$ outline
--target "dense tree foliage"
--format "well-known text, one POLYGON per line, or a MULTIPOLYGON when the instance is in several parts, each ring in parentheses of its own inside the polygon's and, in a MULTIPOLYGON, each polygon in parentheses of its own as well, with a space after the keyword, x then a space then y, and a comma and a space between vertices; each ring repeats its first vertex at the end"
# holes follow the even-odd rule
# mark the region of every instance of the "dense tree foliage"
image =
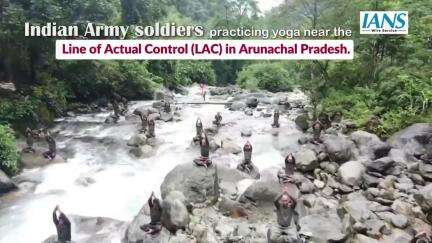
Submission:
POLYGON ((273 92, 284 91, 290 91, 293 89, 294 83, 289 73, 282 63, 278 62, 266 62, 262 63, 252 64, 243 69, 238 75, 237 83, 240 87, 252 90, 256 90, 263 89, 268 90, 273 92))
POLYGON ((12 175, 19 171, 19 166, 18 153, 17 151, 15 139, 13 132, 9 127, 4 125, 0 125, 0 169, 7 174, 12 175))
POLYGON ((18 89, 16 96, 0 97, 0 124, 31 124, 36 121, 48 122, 56 116, 61 115, 73 104, 79 102, 90 103, 105 97, 114 90, 130 99, 148 99, 154 90, 164 86, 172 89, 195 82, 219 85, 238 83, 242 87, 253 89, 266 89, 272 91, 289 90, 296 85, 308 93, 312 104, 312 114, 339 111, 362 127, 373 116, 380 117, 381 124, 376 132, 382 136, 387 136, 409 123, 432 120, 431 102, 432 98, 432 37, 432 2, 427 0, 376 0, 356 1, 334 0, 290 0, 266 13, 260 13, 255 0, 222 0, 218 1, 202 0, 91 0, 75 1, 53 0, 6 0, 0 4, 0 81, 13 81, 18 89), (204 25, 207 29, 218 28, 259 27, 273 29, 314 29, 340 27, 352 29, 355 46, 355 59, 348 61, 280 61, 276 62, 223 60, 218 61, 55 61, 54 56, 54 38, 24 38, 23 27, 26 21, 36 23, 55 22, 59 24, 77 24, 81 26, 89 22, 110 25, 146 25, 157 21, 204 25), (360 10, 408 10, 410 15, 409 35, 362 35, 358 33, 359 14, 360 10))

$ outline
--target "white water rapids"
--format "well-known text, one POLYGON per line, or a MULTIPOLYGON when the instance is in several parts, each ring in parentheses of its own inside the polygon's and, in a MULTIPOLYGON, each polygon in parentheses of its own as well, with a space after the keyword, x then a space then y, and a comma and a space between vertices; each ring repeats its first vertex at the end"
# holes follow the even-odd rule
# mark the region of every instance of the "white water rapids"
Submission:
MULTIPOLYGON (((242 147, 248 139, 253 145, 253 161, 261 171, 275 172, 282 166, 284 154, 280 152, 297 149, 297 139, 301 134, 292 120, 292 115, 281 115, 280 121, 281 125, 279 136, 272 136, 271 129, 272 118, 259 117, 260 112, 255 111, 253 116, 247 116, 243 112, 227 110, 223 105, 183 105, 181 112, 181 121, 165 122, 160 121, 156 122, 156 136, 164 140, 156 155, 147 159, 136 159, 128 153, 129 148, 126 144, 129 138, 136 133, 140 124, 139 119, 121 119, 118 124, 104 124, 105 117, 109 116, 109 112, 81 115, 60 121, 56 129, 61 130, 56 137, 59 151, 67 151, 66 155, 67 163, 50 165, 39 169, 24 170, 21 175, 39 181, 34 191, 22 192, 12 198, 0 199, 0 243, 38 243, 56 233, 52 220, 52 210, 58 204, 66 214, 109 217, 125 221, 131 221, 146 201, 152 191, 159 195, 159 188, 166 174, 177 165, 183 163, 191 163, 199 154, 198 148, 191 146, 191 140, 195 133, 195 120, 200 117, 205 127, 211 126, 216 112, 222 112, 224 126, 220 129, 214 140, 219 141, 223 138, 229 138, 242 147), (253 132, 252 138, 244 138, 239 135, 242 128, 250 128, 253 132), (90 178, 95 182, 84 186, 76 181, 90 178)), ((189 89, 189 96, 176 95, 177 101, 202 101, 198 85, 189 89)), ((234 168, 242 155, 226 155, 225 163, 234 168)), ((151 104, 151 101, 130 102, 129 113, 138 107, 151 104)), ((300 99, 305 98, 301 92, 289 94, 300 99)), ((80 238, 72 228, 72 238, 80 238)), ((224 101, 212 97, 208 97, 213 101, 224 101)), ((119 238, 112 241, 119 242, 119 238)))

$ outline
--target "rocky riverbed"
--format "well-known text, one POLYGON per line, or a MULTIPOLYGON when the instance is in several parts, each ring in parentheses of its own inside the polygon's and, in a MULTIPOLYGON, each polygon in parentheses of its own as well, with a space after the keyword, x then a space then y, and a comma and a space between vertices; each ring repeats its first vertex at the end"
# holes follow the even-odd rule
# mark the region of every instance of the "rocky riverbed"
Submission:
MULTIPOLYGON (((208 102, 218 104, 202 104, 199 89, 196 85, 185 95, 165 95, 177 103, 170 114, 159 113, 161 102, 132 102, 126 115, 116 124, 104 123, 111 111, 81 115, 60 119, 54 129, 59 148, 59 159, 54 163, 45 163, 38 154, 23 156, 25 168, 21 174, 11 179, 0 173, 0 192, 6 192, 0 198, 0 242, 55 242, 55 230, 51 217, 52 210, 58 203, 72 221, 72 237, 74 242, 111 242, 134 243, 161 242, 267 242, 267 231, 277 226, 273 200, 282 192, 276 174, 283 165, 285 156, 291 151, 296 158, 296 170, 293 183, 288 189, 297 202, 296 210, 299 215, 299 234, 308 242, 410 242, 418 232, 431 233, 432 209, 432 166, 431 162, 432 142, 432 124, 415 124, 395 134, 385 142, 373 134, 358 130, 348 121, 334 122, 322 135, 322 144, 311 143, 311 122, 303 109, 308 106, 306 96, 298 91, 287 93, 246 92, 235 87, 210 89, 208 102), (195 120, 200 117, 210 137, 212 168, 196 167, 192 161, 199 156, 199 148, 191 142, 195 132, 195 120), (162 199, 164 228, 156 238, 145 234, 139 227, 150 221, 147 200, 153 190, 162 199), (253 147, 252 160, 260 172, 260 180, 236 170, 237 165, 242 159, 242 146, 249 140, 253 147), (138 134, 140 120, 135 111, 147 112, 156 119, 156 139, 147 139, 138 134), (281 110, 280 128, 272 128, 272 115, 275 108, 281 110), (223 118, 221 128, 214 127, 212 121, 216 112, 221 112, 223 118), (175 236, 169 233, 174 227, 180 229, 175 236)), ((37 151, 42 150, 43 144, 38 144, 37 151)))

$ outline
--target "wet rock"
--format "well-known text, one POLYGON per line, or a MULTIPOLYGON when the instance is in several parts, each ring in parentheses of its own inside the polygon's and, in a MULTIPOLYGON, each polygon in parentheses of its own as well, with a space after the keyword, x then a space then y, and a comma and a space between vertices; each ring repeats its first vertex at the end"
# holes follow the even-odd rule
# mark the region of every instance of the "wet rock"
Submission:
POLYGON ((129 152, 137 158, 148 158, 154 156, 156 152, 154 148, 152 146, 148 145, 146 145, 139 147, 135 147, 129 150, 129 152))
POLYGON ((414 198, 415 200, 424 212, 432 212, 432 184, 428 184, 428 185, 420 189, 419 192, 414 195, 414 198))
POLYGON ((162 116, 158 113, 152 113, 148 115, 148 119, 151 120, 159 120, 161 117, 162 116))
POLYGON ((160 119, 165 122, 168 122, 173 120, 174 114, 175 113, 171 113, 161 112, 160 115, 160 119))
POLYGON ((236 218, 243 217, 247 217, 248 215, 247 211, 244 206, 244 205, 237 201, 232 200, 226 197, 221 197, 221 198, 217 205, 219 212, 223 214, 224 216, 236 218))
POLYGON ((347 196, 347 200, 340 205, 341 211, 341 212, 346 213, 355 221, 353 222, 365 222, 366 220, 375 218, 373 213, 370 208, 371 202, 366 199, 361 193, 362 192, 353 192, 347 196))
POLYGON ((365 226, 366 224, 367 228, 366 234, 371 237, 376 238, 378 239, 382 237, 383 234, 388 234, 389 232, 389 230, 384 222, 378 219, 374 218, 375 219, 369 219, 365 221, 365 226))
POLYGON ((239 187, 238 183, 244 179, 249 178, 249 175, 245 174, 238 170, 237 169, 229 168, 218 163, 217 170, 218 177, 220 182, 219 186, 221 190, 221 192, 225 195, 233 196, 237 197, 239 192, 239 187))
POLYGON ((218 149, 220 148, 220 144, 215 141, 214 139, 210 139, 209 143, 210 149, 213 153, 214 152, 218 149))
POLYGON ((241 101, 235 101, 237 102, 233 102, 230 107, 230 110, 234 111, 238 111, 243 110, 247 107, 246 103, 241 101))
MULTIPOLYGON (((272 206, 275 199, 282 192, 280 184, 275 180, 268 181, 264 181, 260 180, 255 182, 247 188, 238 201, 243 202, 251 202, 255 203, 258 207, 263 206, 272 206)), ((295 198, 299 198, 299 192, 298 188, 294 185, 290 185, 289 188, 290 195, 295 198)))
POLYGON ((405 153, 402 149, 398 149, 392 148, 389 153, 388 156, 389 157, 394 161, 399 164, 408 164, 408 162, 405 153))
POLYGON ((405 243, 412 242, 413 238, 414 237, 410 234, 404 231, 398 229, 394 229, 391 234, 383 238, 383 241, 387 243, 405 243))
POLYGON ((303 131, 307 131, 309 127, 309 118, 307 114, 301 114, 295 118, 295 124, 303 131))
POLYGON ((327 172, 331 174, 336 174, 338 170, 339 166, 337 163, 333 162, 321 162, 320 164, 320 168, 327 172))
POLYGON ((248 128, 243 128, 241 131, 241 136, 244 137, 248 137, 252 136, 252 130, 248 128))
POLYGON ((156 101, 152 103, 152 107, 158 109, 162 107, 163 106, 163 102, 161 101, 156 101))
POLYGON ((17 187, 15 183, 1 170, 0 171, 0 194, 5 193, 6 193, 15 189, 17 189, 17 187))
POLYGON ((20 160, 24 168, 33 168, 45 166, 50 164, 61 163, 65 163, 66 161, 59 155, 57 155, 53 160, 45 159, 43 155, 43 151, 42 151, 38 149, 37 148, 35 153, 21 153, 20 160))
POLYGON ((249 108, 255 108, 257 107, 259 102, 257 98, 255 97, 250 97, 246 99, 246 106, 249 108))
POLYGON ((304 147, 302 147, 296 154, 295 156, 296 160, 296 168, 301 171, 305 172, 312 171, 319 166, 318 160, 314 151, 311 150, 304 147))
POLYGON ((378 243, 379 241, 373 238, 371 238, 365 235, 361 234, 356 234, 352 240, 348 242, 353 243, 378 243))
POLYGON ((312 214, 301 218, 299 222, 300 228, 299 234, 307 236, 312 242, 320 243, 335 242, 342 242, 347 236, 347 232, 345 232, 343 225, 341 220, 335 212, 326 212, 328 213, 316 214, 312 214))
POLYGON ((343 162, 347 161, 352 157, 353 153, 354 143, 350 140, 343 136, 330 135, 326 135, 324 136, 323 137, 323 141, 326 151, 328 154, 331 161, 338 162, 343 162))
POLYGON ((148 108, 146 106, 142 106, 137 108, 131 113, 138 116, 142 114, 146 116, 149 114, 148 108))
POLYGON ((338 173, 342 180, 342 182, 346 184, 351 186, 355 186, 359 185, 362 181, 363 179, 363 175, 365 171, 365 168, 363 164, 359 161, 350 161, 341 165, 338 170, 338 173))
POLYGON ((145 145, 146 143, 147 138, 146 137, 144 134, 136 134, 138 135, 134 135, 128 140, 127 145, 130 146, 134 147, 138 147, 142 145, 145 145))
POLYGON ((152 146, 150 147, 155 147, 159 146, 164 143, 164 140, 158 137, 151 137, 153 138, 148 138, 147 141, 147 145, 152 146))
POLYGON ((427 144, 432 136, 432 124, 426 123, 418 123, 410 126, 396 133, 392 136, 390 137, 388 141, 392 147, 397 148, 403 148, 409 144, 410 143, 418 143, 421 145, 427 144))
POLYGON ((394 165, 396 163, 389 157, 384 157, 376 160, 367 162, 366 165, 367 169, 370 171, 378 172, 380 173, 384 173, 394 165))
POLYGON ((90 185, 95 183, 95 180, 92 178, 88 176, 83 176, 81 177, 80 177, 75 180, 75 184, 78 185, 86 187, 90 185))
POLYGON ((408 218, 403 215, 397 214, 393 214, 390 219, 391 219, 391 222, 395 227, 403 229, 407 227, 408 223, 408 218))
POLYGON ((238 154, 242 152, 242 148, 240 146, 229 140, 223 140, 223 145, 222 150, 226 153, 238 154))
POLYGON ((297 231, 295 227, 291 227, 286 229, 283 229, 277 225, 272 225, 268 232, 268 243, 301 243, 300 239, 299 239, 297 231))
MULTIPOLYGON (((125 242, 130 243, 152 242, 152 237, 144 232, 144 231, 140 229, 140 225, 141 226, 150 222, 150 216, 149 207, 147 203, 141 208, 139 212, 130 223, 127 228, 125 232, 124 239, 125 242)), ((158 242, 155 238, 153 242, 158 242)))
POLYGON ((432 181, 432 165, 421 162, 420 164, 419 162, 419 171, 421 176, 426 180, 432 181))
POLYGON ((184 195, 188 203, 207 203, 211 204, 216 202, 219 196, 219 182, 216 165, 213 165, 208 168, 196 166, 192 161, 190 163, 182 164, 177 166, 167 174, 161 186, 161 195, 163 199, 168 195, 170 191, 179 191, 184 195))
MULTIPOLYGON (((81 236, 77 239, 73 239, 71 243, 89 243, 104 242, 119 241, 123 238, 122 234, 127 227, 127 223, 117 220, 108 218, 100 217, 88 217, 72 215, 68 215, 72 225, 74 233, 81 236)), ((53 235, 42 243, 61 243, 57 241, 57 235, 53 235)))
POLYGON ((253 111, 251 109, 247 109, 244 111, 245 115, 252 116, 253 116, 253 111))
POLYGON ((380 140, 378 136, 374 134, 363 131, 355 131, 357 132, 353 132, 350 136, 351 138, 357 146, 361 155, 363 155, 367 156, 372 160, 380 158, 386 156, 390 150, 390 145, 380 140))
POLYGON ((182 193, 178 191, 171 191, 165 198, 162 203, 162 212, 161 221, 163 226, 173 233, 180 229, 185 230, 190 221, 189 213, 186 207, 186 199, 182 193))

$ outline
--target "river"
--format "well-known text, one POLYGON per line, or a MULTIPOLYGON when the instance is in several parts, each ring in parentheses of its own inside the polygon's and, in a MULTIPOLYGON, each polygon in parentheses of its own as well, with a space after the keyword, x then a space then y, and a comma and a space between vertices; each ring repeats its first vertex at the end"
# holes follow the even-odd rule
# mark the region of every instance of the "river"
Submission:
MULTIPOLYGON (((118 124, 105 124, 104 121, 110 112, 80 115, 75 117, 60 119, 54 129, 60 131, 56 137, 58 148, 68 163, 54 164, 41 168, 23 171, 19 177, 32 178, 38 182, 34 190, 21 189, 12 196, 7 195, 0 199, 0 243, 29 243, 42 241, 55 233, 55 228, 52 222, 52 210, 57 204, 67 214, 108 217, 130 222, 138 212, 153 190, 158 196, 160 186, 166 174, 177 165, 183 163, 191 163, 199 154, 198 148, 191 146, 191 140, 195 133, 195 120, 200 117, 205 128, 210 126, 217 111, 222 113, 224 126, 219 131, 215 138, 216 142, 229 137, 237 144, 241 146, 248 140, 253 144, 253 161, 260 170, 273 173, 283 165, 283 151, 296 149, 298 137, 302 134, 295 126, 292 118, 297 113, 294 109, 286 115, 281 115, 279 136, 272 135, 271 117, 263 118, 257 110, 252 117, 238 111, 230 111, 222 105, 182 105, 181 120, 172 122, 156 121, 156 136, 164 140, 157 151, 156 155, 147 159, 136 159, 128 153, 129 148, 126 144, 129 138, 138 132, 139 119, 121 119, 118 124), (240 137, 240 131, 245 128, 252 129, 253 135, 248 138, 240 137)), ((175 95, 178 102, 202 101, 198 87, 194 86, 189 89, 189 95, 175 95)), ((242 155, 227 155, 226 164, 234 168, 242 155)), ((130 115, 136 107, 151 105, 151 101, 130 102, 129 111, 130 115)), ((288 96, 295 99, 305 99, 301 92, 293 92, 288 96)), ((72 232, 72 237, 76 239, 80 237, 76 232, 72 232)), ((209 96, 212 101, 227 101, 209 96)), ((112 242, 119 242, 121 239, 113 239, 112 242)))

